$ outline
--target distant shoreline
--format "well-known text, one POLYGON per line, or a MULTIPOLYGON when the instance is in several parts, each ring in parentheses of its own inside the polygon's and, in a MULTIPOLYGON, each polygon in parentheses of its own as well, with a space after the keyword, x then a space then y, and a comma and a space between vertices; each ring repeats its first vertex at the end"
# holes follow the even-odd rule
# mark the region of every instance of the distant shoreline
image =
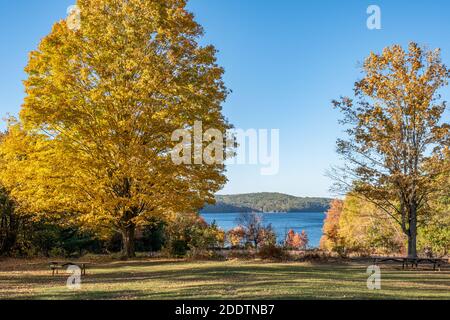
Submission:
POLYGON ((201 211, 200 214, 230 214, 249 213, 268 214, 281 214, 279 215, 295 213, 301 214, 306 213, 320 213, 324 214, 327 212, 325 211, 319 211, 309 210, 305 210, 303 211, 296 211, 276 212, 266 212, 248 211, 224 212, 213 212, 201 211))
POLYGON ((329 208, 332 199, 328 198, 300 197, 278 193, 267 193, 236 194, 238 195, 216 195, 215 199, 216 203, 215 205, 207 205, 199 212, 204 213, 239 213, 246 212, 269 213, 280 213, 280 214, 293 212, 297 213, 306 212, 326 212, 329 208))

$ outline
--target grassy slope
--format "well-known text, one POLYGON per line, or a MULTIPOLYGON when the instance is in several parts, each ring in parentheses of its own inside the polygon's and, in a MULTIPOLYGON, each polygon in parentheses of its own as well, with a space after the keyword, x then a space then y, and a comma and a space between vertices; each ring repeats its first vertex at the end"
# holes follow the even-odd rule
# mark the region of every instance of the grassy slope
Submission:
POLYGON ((394 267, 382 268, 382 291, 369 291, 366 286, 366 265, 358 264, 340 265, 320 264, 314 265, 303 263, 264 263, 256 261, 201 262, 155 261, 138 260, 129 262, 112 262, 95 265, 83 279, 82 291, 70 291, 65 287, 66 275, 52 277, 45 262, 28 262, 0 263, 0 298, 5 299, 165 299, 333 299, 420 299, 424 298, 439 299, 450 299, 450 271, 433 272, 424 270, 418 271, 403 271, 394 267))

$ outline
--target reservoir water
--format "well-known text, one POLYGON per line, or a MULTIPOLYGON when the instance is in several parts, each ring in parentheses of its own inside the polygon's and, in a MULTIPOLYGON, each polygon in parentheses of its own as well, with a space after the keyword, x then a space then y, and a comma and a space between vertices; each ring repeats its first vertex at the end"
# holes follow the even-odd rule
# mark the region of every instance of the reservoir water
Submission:
MULTIPOLYGON (((277 242, 283 242, 288 231, 291 229, 299 233, 303 230, 305 230, 309 239, 309 247, 318 247, 322 233, 323 224, 325 217, 325 213, 315 212, 294 212, 290 213, 262 213, 264 225, 271 224, 274 229, 277 236, 277 242)), ((225 231, 228 231, 238 225, 236 221, 240 213, 204 213, 201 214, 208 223, 215 221, 219 227, 225 231)))

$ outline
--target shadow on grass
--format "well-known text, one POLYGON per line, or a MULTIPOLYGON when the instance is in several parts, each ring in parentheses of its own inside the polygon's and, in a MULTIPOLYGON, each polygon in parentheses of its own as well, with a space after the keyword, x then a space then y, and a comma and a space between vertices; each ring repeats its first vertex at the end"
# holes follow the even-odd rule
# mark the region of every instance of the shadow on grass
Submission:
POLYGON ((95 266, 83 279, 84 290, 80 291, 71 291, 65 288, 66 275, 55 276, 35 275, 27 273, 11 276, 4 272, 0 274, 0 282, 12 287, 26 286, 33 289, 35 293, 19 294, 9 297, 23 299, 237 299, 344 299, 423 298, 450 298, 450 273, 387 270, 382 272, 383 291, 369 291, 366 286, 366 265, 332 265, 268 264, 249 262, 239 264, 224 262, 200 262, 192 263, 181 261, 131 261, 129 262, 117 262, 95 266))

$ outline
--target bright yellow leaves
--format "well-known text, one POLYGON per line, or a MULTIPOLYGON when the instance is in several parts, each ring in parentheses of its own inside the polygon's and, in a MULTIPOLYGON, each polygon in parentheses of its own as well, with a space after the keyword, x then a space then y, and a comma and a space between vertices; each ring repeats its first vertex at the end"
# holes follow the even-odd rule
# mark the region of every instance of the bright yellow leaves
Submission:
POLYGON ((25 82, 27 95, 20 115, 22 124, 10 129, 9 139, 18 145, 26 144, 26 161, 17 161, 18 151, 7 145, 3 145, 5 161, 14 158, 7 170, 9 185, 30 211, 51 213, 75 213, 85 224, 94 227, 106 224, 122 232, 146 223, 148 216, 162 216, 169 212, 193 212, 202 207, 205 201, 212 201, 214 193, 224 184, 223 165, 195 165, 177 166, 172 163, 169 150, 174 146, 170 136, 175 130, 189 126, 199 120, 209 127, 224 131, 230 127, 221 114, 221 104, 228 94, 221 78, 223 70, 215 64, 215 50, 211 47, 201 48, 197 42, 202 30, 185 9, 185 0, 165 0, 151 1, 79 0, 77 4, 80 10, 81 26, 75 33, 63 20, 56 24, 50 33, 31 54, 27 68, 28 78, 25 82))

